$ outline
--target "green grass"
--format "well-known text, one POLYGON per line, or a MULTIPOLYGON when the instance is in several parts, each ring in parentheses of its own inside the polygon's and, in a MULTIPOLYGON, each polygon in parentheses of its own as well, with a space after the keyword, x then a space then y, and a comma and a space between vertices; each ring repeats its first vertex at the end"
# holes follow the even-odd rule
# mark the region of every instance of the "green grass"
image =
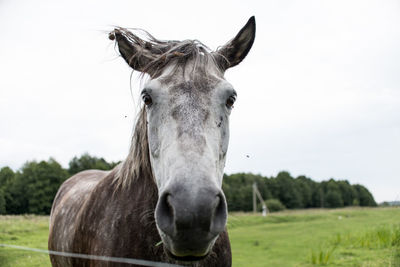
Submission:
MULTIPOLYGON (((49 216, 29 216, 0 216, 0 243, 30 247, 43 249, 47 249, 48 225, 49 216)), ((34 267, 51 266, 49 256, 45 254, 26 251, 17 250, 9 248, 0 247, 0 266, 3 267, 34 267)))
POLYGON ((265 218, 257 216, 238 214, 231 214, 229 220, 229 233, 231 241, 234 266, 370 266, 396 266, 400 267, 400 208, 372 208, 368 209, 352 208, 351 209, 290 211, 273 214, 265 218))
MULTIPOLYGON (((304 210, 275 213, 266 217, 243 213, 234 213, 229 216, 228 225, 233 257, 233 266, 349 266, 372 267, 378 266, 393 267, 400 267, 400 208, 349 208, 347 209, 325 210, 304 210)), ((0 216, 0 243, 11 244, 46 249, 47 245, 48 225, 48 217, 30 216, 0 216)), ((48 256, 44 254, 22 251, 0 247, 0 266, 50 266, 48 256)))

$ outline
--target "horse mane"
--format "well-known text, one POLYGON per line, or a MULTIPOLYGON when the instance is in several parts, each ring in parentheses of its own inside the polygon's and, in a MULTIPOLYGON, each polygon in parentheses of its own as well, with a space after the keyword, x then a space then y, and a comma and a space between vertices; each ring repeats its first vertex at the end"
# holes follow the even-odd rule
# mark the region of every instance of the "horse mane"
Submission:
POLYGON ((132 57, 139 58, 152 58, 142 69, 142 74, 146 73, 150 75, 151 78, 157 78, 167 66, 174 65, 174 71, 170 72, 172 76, 178 68, 185 70, 187 63, 194 62, 192 72, 198 71, 198 67, 202 73, 206 74, 205 68, 209 67, 208 62, 214 63, 213 65, 217 67, 217 70, 223 73, 224 71, 221 60, 226 61, 228 60, 218 51, 211 51, 208 47, 198 40, 185 40, 181 41, 175 40, 161 40, 156 38, 146 31, 141 29, 132 29, 117 27, 109 35, 112 40, 117 32, 126 38, 131 44, 134 47, 139 47, 132 57), (143 38, 138 36, 143 34, 143 38))
POLYGON ((114 178, 114 184, 116 185, 116 189, 125 188, 129 187, 132 182, 140 179, 144 179, 148 181, 155 186, 155 182, 152 171, 150 162, 148 141, 147 132, 147 122, 145 106, 144 108, 143 106, 138 115, 136 123, 132 137, 130 149, 128 155, 125 160, 116 167, 117 171, 114 178))

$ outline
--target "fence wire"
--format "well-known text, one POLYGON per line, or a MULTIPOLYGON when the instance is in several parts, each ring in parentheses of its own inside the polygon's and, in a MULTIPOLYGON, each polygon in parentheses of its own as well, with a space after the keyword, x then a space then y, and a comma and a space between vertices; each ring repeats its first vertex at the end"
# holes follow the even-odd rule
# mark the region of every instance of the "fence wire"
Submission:
POLYGON ((55 251, 41 249, 25 247, 21 246, 5 244, 0 244, 0 247, 6 247, 21 250, 30 251, 34 252, 67 257, 86 259, 104 261, 119 263, 135 264, 143 266, 164 267, 182 267, 179 265, 145 260, 128 258, 113 257, 93 255, 74 253, 55 251))

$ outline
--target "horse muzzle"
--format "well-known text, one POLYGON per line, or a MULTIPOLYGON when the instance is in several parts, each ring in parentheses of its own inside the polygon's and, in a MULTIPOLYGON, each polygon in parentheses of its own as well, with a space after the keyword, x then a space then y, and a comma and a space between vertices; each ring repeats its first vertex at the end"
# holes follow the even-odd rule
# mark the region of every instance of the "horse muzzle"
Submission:
POLYGON ((204 187, 186 187, 180 186, 172 186, 163 191, 158 201, 155 213, 156 223, 165 248, 167 249, 171 257, 181 260, 198 260, 204 258, 211 250, 217 237, 225 228, 227 217, 227 207, 225 197, 221 189, 216 188, 210 186, 204 187))

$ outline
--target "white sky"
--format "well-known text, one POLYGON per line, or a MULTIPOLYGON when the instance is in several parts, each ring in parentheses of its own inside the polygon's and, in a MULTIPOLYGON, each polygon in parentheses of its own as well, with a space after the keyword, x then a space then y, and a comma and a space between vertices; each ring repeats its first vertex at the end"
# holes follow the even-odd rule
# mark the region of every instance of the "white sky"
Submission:
MULTIPOLYGON (((400 1, 394 1, 209 1, 83 1, 79 0, 59 1, 0 0, 0 167, 9 166, 18 170, 26 160, 41 160, 53 157, 66 167, 70 159, 85 152, 114 161, 124 159, 127 153, 137 104, 133 104, 130 93, 130 70, 121 58, 117 58, 112 42, 108 40, 106 32, 114 25, 144 28, 160 39, 198 39, 214 49, 232 38, 252 14, 256 16, 257 34, 255 43, 247 58, 237 67, 227 71, 226 77, 238 91, 238 99, 231 117, 231 139, 226 169, 226 173, 251 172, 269 176, 285 169, 295 176, 304 174, 318 181, 331 178, 344 179, 367 186, 377 201, 400 199, 400 1)), ((133 93, 137 102, 140 83, 134 74, 133 93)))

